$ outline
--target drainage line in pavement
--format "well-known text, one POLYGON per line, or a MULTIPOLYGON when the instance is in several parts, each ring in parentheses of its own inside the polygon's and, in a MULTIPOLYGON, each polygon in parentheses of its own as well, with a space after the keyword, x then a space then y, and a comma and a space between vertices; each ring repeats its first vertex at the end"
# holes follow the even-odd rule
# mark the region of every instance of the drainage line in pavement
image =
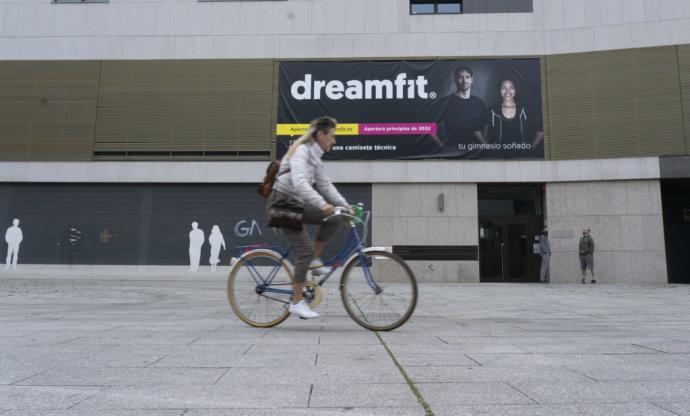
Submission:
POLYGON ((307 407, 308 409, 310 406, 310 402, 312 397, 314 384, 311 384, 310 389, 308 400, 307 407))
POLYGON ((389 348, 383 339, 378 332, 374 332, 385 349, 402 375, 411 390, 417 399, 420 405, 424 408, 426 416, 435 416, 432 410, 429 405, 423 397, 421 393, 397 360, 393 353, 389 348))

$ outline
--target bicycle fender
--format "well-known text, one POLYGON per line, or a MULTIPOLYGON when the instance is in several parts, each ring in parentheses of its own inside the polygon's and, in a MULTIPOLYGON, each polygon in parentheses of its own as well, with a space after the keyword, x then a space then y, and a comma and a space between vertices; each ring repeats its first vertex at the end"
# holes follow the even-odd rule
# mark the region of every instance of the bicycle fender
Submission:
MULTIPOLYGON (((381 246, 379 247, 370 247, 363 249, 362 248, 362 253, 365 253, 375 251, 383 251, 392 252, 389 247, 385 247, 381 246)), ((356 253, 351 256, 343 263, 342 267, 343 269, 358 257, 358 253, 356 253)))
MULTIPOLYGON (((387 252, 392 253, 392 248, 390 247, 386 247, 381 246, 377 247, 369 247, 362 250, 362 253, 375 252, 379 252, 383 251, 387 252)), ((344 262, 342 266, 342 270, 345 270, 349 264, 356 260, 358 255, 358 253, 356 253, 351 256, 344 262)), ((340 283, 339 285, 339 291, 341 288, 340 283)))
POLYGON ((392 247, 376 246, 378 247, 369 247, 363 250, 363 252, 372 251, 385 251, 391 253, 392 253, 392 247))

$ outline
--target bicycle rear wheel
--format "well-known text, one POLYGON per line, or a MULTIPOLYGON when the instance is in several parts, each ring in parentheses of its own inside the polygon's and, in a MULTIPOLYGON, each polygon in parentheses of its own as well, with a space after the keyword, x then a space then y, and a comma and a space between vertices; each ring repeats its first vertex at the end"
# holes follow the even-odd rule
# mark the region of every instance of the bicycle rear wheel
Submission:
POLYGON ((416 280, 413 273, 404 261, 396 255, 385 251, 371 251, 364 252, 348 264, 343 271, 340 284, 342 302, 347 312, 354 321, 365 328, 376 331, 389 331, 397 328, 406 322, 412 314, 416 306, 418 290, 416 280))
POLYGON ((274 251, 258 249, 248 252, 238 259, 229 273, 227 285, 227 294, 229 303, 237 317, 249 325, 256 327, 272 327, 284 321, 289 315, 287 307, 291 295, 287 293, 277 293, 270 290, 291 290, 292 270, 286 261, 282 260, 280 255, 274 251))

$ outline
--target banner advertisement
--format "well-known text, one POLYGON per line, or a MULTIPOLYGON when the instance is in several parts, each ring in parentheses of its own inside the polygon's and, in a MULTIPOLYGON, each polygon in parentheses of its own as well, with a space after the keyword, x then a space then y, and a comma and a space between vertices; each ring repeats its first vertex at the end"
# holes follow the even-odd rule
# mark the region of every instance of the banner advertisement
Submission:
POLYGON ((277 156, 282 157, 291 143, 305 133, 311 120, 326 115, 338 119, 337 143, 323 158, 333 160, 362 159, 424 159, 435 158, 458 159, 544 159, 541 98, 540 59, 513 59, 507 60, 301 62, 285 62, 280 64, 277 140, 277 156))

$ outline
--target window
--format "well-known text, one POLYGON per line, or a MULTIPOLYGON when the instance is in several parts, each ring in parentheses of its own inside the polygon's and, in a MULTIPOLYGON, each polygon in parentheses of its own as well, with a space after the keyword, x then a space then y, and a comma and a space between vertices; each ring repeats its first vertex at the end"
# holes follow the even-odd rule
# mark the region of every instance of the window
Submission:
POLYGON ((462 0, 456 0, 435 1, 425 0, 410 0, 410 14, 416 15, 417 14, 458 14, 462 13, 462 0))
POLYGON ((257 1, 287 1, 285 0, 198 0, 198 2, 238 2, 257 1))

